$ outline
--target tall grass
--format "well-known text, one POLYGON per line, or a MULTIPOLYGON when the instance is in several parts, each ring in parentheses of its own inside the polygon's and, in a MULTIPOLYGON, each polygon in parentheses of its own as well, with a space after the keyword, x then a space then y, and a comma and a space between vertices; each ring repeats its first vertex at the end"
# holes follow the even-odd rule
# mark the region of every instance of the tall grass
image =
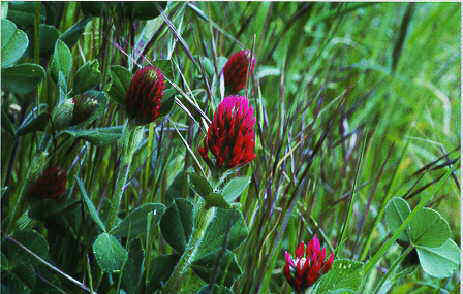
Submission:
MULTIPOLYGON (((227 56, 242 49, 252 50, 257 60, 256 69, 245 89, 256 114, 256 159, 236 173, 251 176, 251 183, 240 197, 239 202, 250 233, 236 253, 244 272, 231 289, 236 293, 290 293, 282 273, 284 251, 293 252, 300 241, 306 241, 316 233, 329 252, 336 251, 337 257, 367 262, 390 236, 382 216, 387 201, 396 196, 405 197, 413 208, 422 197, 433 196, 431 204, 450 224, 455 240, 460 241, 460 99, 460 6, 456 3, 361 3, 275 2, 169 2, 163 18, 129 24, 107 17, 95 18, 87 25, 82 38, 71 48, 74 72, 86 61, 97 59, 101 73, 98 89, 107 90, 111 81, 110 65, 123 65, 131 70, 158 60, 169 59, 173 68, 166 75, 171 89, 176 89, 176 104, 169 115, 145 127, 143 141, 136 149, 130 168, 118 216, 122 218, 132 208, 148 202, 170 203, 176 197, 192 197, 188 187, 183 185, 186 170, 199 170, 195 161, 206 167, 196 151, 205 136, 206 116, 211 120, 214 110, 223 97, 219 74, 227 56)), ((89 196, 104 219, 109 215, 123 148, 116 144, 98 146, 83 140, 75 140, 63 136, 48 149, 53 161, 67 168, 69 175, 78 175, 85 185, 89 196)), ((79 240, 78 245, 58 236, 50 248, 50 257, 60 270, 93 287, 97 292, 115 290, 112 279, 99 270, 92 259, 91 246, 98 230, 84 209, 64 210, 75 215, 76 224, 60 224, 79 240)), ((32 133, 14 141, 2 128, 2 191, 8 202, 2 204, 6 210, 21 196, 21 186, 29 173, 29 164, 40 150, 40 134, 32 133)), ((391 293, 458 293, 458 274, 446 279, 435 279, 419 270, 405 276, 400 276, 389 285, 391 293)), ((4 92, 2 107, 18 103, 22 109, 11 118, 19 123, 36 101, 54 103, 59 92, 53 83, 42 83, 38 95, 17 97, 4 92)), ((400 254, 399 247, 393 246, 366 275, 363 293, 370 293, 400 254)), ((121 105, 111 100, 102 118, 92 124, 92 128, 124 125, 126 115, 121 105)), ((156 228, 143 245, 146 257, 174 253, 156 228)), ((63 4, 62 18, 56 25, 62 33, 84 17, 79 2, 63 4)), ((2 237, 20 228, 34 228, 46 235, 47 230, 26 213, 27 206, 19 204, 20 217, 13 228, 2 225, 2 237)), ((78 287, 63 281, 64 277, 47 273, 46 277, 64 293, 80 293, 78 287)), ((193 293, 205 284, 194 275, 188 273, 183 284, 183 293, 193 293)), ((80 191, 73 178, 69 176, 69 195, 74 198, 80 191)), ((42 281, 43 272, 32 272, 42 281)))

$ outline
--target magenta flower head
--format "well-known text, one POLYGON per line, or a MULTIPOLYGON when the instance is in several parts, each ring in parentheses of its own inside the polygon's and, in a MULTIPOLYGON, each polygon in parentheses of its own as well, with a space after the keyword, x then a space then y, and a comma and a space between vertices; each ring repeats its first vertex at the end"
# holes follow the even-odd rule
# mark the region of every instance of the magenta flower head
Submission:
POLYGON ((285 260, 284 273, 288 282, 295 291, 301 292, 312 286, 319 278, 323 274, 327 272, 331 269, 334 259, 334 255, 332 252, 329 259, 325 261, 326 255, 326 248, 320 249, 320 244, 316 235, 307 243, 307 247, 304 242, 301 242, 296 250, 294 260, 285 250, 285 260))
POLYGON ((30 188, 28 194, 29 196, 44 199, 57 199, 65 193, 66 181, 66 171, 59 167, 50 167, 45 169, 35 182, 30 188))
POLYGON ((137 70, 132 78, 130 86, 126 96, 126 103, 127 111, 130 117, 135 120, 138 125, 143 125, 155 121, 160 116, 161 100, 164 88, 165 88, 163 75, 159 69, 153 66, 147 66, 138 70, 137 70))
POLYGON ((232 93, 237 93, 245 87, 247 80, 248 76, 253 72, 255 64, 255 59, 251 55, 250 51, 246 50, 243 50, 231 56, 226 63, 223 68, 224 79, 225 87, 232 93), (249 72, 247 71, 249 67, 249 72))
POLYGON ((206 161, 210 163, 208 153, 209 149, 216 159, 215 163, 215 167, 229 169, 246 164, 253 160, 256 156, 254 152, 255 140, 254 126, 256 121, 253 113, 253 109, 250 105, 246 97, 240 96, 228 96, 220 103, 214 115, 212 123, 209 127, 207 135, 204 141, 204 146, 198 149, 200 154, 206 161))

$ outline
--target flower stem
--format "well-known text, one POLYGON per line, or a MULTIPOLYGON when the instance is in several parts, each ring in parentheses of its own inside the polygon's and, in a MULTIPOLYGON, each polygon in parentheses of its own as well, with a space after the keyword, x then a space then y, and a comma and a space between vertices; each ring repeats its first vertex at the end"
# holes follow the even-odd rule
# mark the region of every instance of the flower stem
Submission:
POLYGON ((195 223, 192 234, 183 253, 174 270, 163 289, 163 293, 179 293, 181 286, 181 281, 195 259, 195 257, 202 242, 208 227, 215 214, 215 208, 211 208, 209 209, 205 207, 205 201, 201 198, 199 198, 196 204, 195 223))
POLYGON ((382 287, 383 285, 387 280, 390 277, 391 273, 395 272, 395 270, 412 250, 413 250, 413 246, 409 246, 394 262, 391 266, 390 268, 385 275, 384 274, 373 293, 378 293, 378 292, 382 287))
POLYGON ((112 205, 108 225, 110 229, 114 226, 120 206, 122 198, 124 192, 133 156, 137 145, 139 141, 143 135, 143 127, 134 127, 127 123, 126 120, 124 136, 122 139, 123 140, 121 164, 118 173, 116 181, 116 189, 112 201, 112 205))

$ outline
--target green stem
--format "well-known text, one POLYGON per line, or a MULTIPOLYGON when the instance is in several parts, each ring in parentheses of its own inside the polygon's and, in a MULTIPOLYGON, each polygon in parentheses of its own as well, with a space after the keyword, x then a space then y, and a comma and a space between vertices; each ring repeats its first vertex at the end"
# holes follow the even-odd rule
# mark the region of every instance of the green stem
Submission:
POLYGON ((163 293, 178 293, 181 287, 181 283, 184 279, 184 276, 190 267, 194 260, 197 252, 202 242, 206 232, 206 230, 215 214, 215 208, 206 209, 205 202, 202 198, 198 198, 196 205, 195 225, 193 229, 193 232, 184 252, 181 257, 163 290, 163 293))
POLYGON ((112 204, 108 225, 110 230, 115 224, 118 212, 120 207, 123 194, 125 190, 125 186, 127 181, 128 175, 132 161, 133 155, 138 142, 141 138, 143 134, 143 127, 132 127, 126 120, 125 126, 125 130, 123 140, 122 153, 123 151, 120 165, 116 181, 116 189, 113 195, 112 204))
POLYGON ((374 293, 378 293, 382 286, 392 273, 395 272, 396 267, 401 263, 408 254, 412 251, 413 247, 411 246, 409 246, 403 253, 399 258, 397 258, 391 266, 390 268, 385 275, 383 275, 374 292, 374 293))
POLYGON ((397 164, 391 180, 386 192, 386 196, 383 201, 376 217, 370 233, 367 238, 366 242, 361 255, 360 260, 365 260, 368 254, 374 235, 374 231, 376 227, 382 219, 384 214, 385 208, 388 202, 394 194, 391 193, 393 185, 394 185, 397 177, 400 164, 405 156, 410 141, 408 140, 403 150, 402 150, 400 158, 397 164))
POLYGON ((41 6, 40 2, 36 2, 34 8, 34 62, 39 65, 40 43, 40 33, 39 29, 40 19, 40 12, 41 6))
MULTIPOLYGON (((367 138, 366 136, 363 142, 362 151, 362 152, 359 160, 357 166, 355 178, 352 188, 352 194, 350 198, 347 215, 346 216, 342 229, 341 234, 339 245, 336 249, 335 252, 335 256, 339 256, 339 252, 341 255, 343 252, 344 243, 347 235, 347 232, 352 214, 353 207, 354 197, 356 193, 357 184, 359 176, 361 166, 365 152, 367 138)), ((367 133, 368 129, 366 132, 367 133)))
MULTIPOLYGON (((40 16, 41 4, 40 2, 36 2, 34 8, 34 60, 35 64, 40 64, 40 30, 39 26, 40 22, 40 16)), ((35 105, 38 109, 39 101, 40 87, 37 87, 36 92, 36 105, 35 105)))
POLYGON ((11 212, 9 216, 9 220, 7 229, 7 233, 12 233, 12 232, 17 221, 23 212, 23 210, 18 208, 24 207, 23 206, 22 200, 26 193, 26 188, 28 187, 28 183, 35 179, 46 164, 47 162, 48 153, 44 152, 40 152, 34 156, 32 162, 27 168, 26 176, 21 183, 19 187, 18 192, 16 199, 10 199, 9 202, 14 201, 13 207, 10 203, 8 207, 12 207, 11 212))

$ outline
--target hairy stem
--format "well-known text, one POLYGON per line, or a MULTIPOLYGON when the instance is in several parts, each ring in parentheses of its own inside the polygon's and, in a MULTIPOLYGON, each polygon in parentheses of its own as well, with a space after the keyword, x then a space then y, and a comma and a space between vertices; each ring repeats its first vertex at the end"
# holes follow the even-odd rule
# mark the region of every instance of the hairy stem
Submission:
POLYGON ((205 202, 202 198, 199 198, 196 204, 196 210, 195 223, 191 237, 187 245, 185 250, 165 286, 162 293, 179 293, 181 286, 181 281, 188 270, 193 262, 209 225, 215 214, 215 208, 206 209, 205 202))
POLYGON ((117 174, 116 185, 115 193, 113 195, 111 211, 108 224, 110 229, 114 226, 121 203, 122 197, 126 187, 126 184, 133 156, 137 145, 143 135, 143 127, 134 127, 127 123, 126 121, 124 138, 123 136, 122 141, 122 153, 121 164, 117 174))

